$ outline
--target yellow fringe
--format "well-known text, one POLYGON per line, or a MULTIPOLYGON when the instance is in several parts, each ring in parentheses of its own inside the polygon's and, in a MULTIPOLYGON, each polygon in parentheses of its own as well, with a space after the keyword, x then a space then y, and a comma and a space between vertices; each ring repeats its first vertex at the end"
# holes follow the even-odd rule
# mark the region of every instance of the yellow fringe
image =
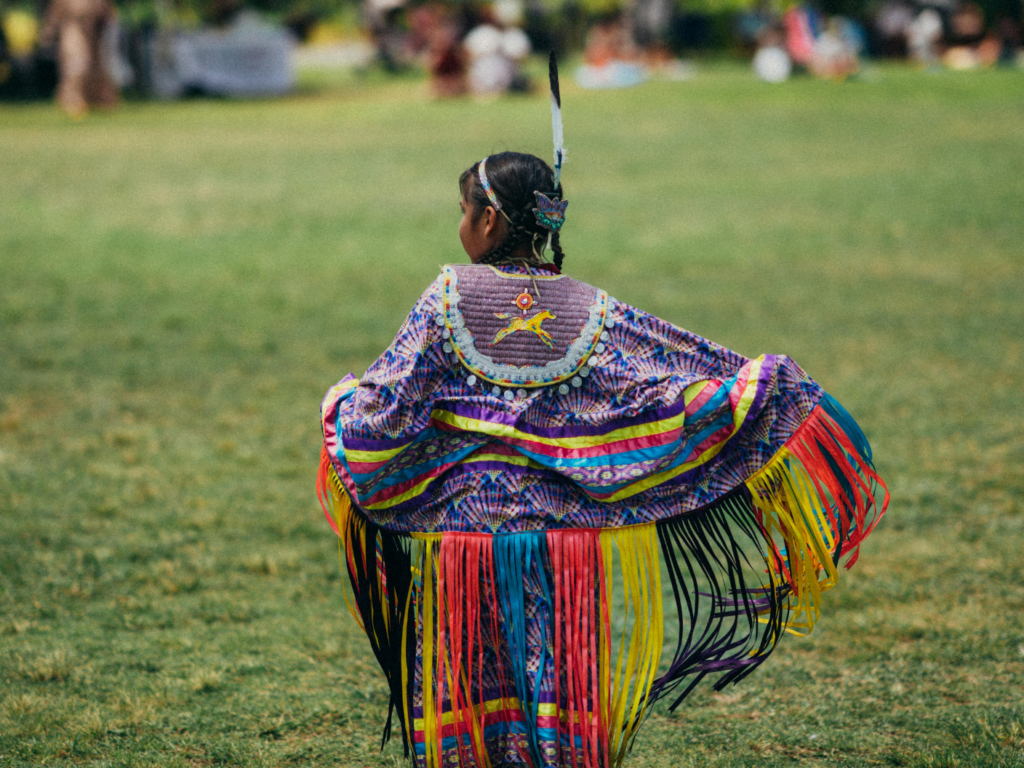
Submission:
POLYGON ((618 643, 615 664, 614 685, 610 685, 610 638, 606 638, 605 625, 601 623, 601 709, 608 714, 609 754, 613 765, 618 765, 624 758, 637 732, 659 664, 663 642, 663 613, 659 550, 656 527, 654 523, 618 529, 609 529, 601 532, 600 541, 606 576, 607 611, 611 614, 614 589, 613 543, 618 552, 624 602, 622 634, 618 643), (632 612, 632 625, 626 653, 626 624, 632 612), (611 691, 610 703, 604 700, 611 691))
MULTIPOLYGON (((354 514, 351 501, 332 471, 328 487, 324 489, 323 497, 338 530, 341 534, 338 541, 339 559, 342 571, 346 576, 349 572, 346 557, 347 553, 343 545, 346 531, 353 525, 359 527, 359 536, 365 536, 365 523, 359 516, 354 514)), ((354 604, 354 595, 350 597, 350 588, 347 584, 347 579, 343 578, 341 589, 345 603, 350 613, 362 630, 366 631, 362 618, 354 604)))
POLYGON ((401 665, 401 670, 403 701, 403 706, 401 715, 406 721, 406 730, 410 743, 414 743, 414 726, 411 703, 409 699, 409 682, 411 671, 408 667, 408 624, 411 613, 415 622, 415 609, 412 600, 415 588, 409 589, 403 613, 402 632, 401 665))
POLYGON ((747 482, 755 506, 762 516, 762 523, 776 549, 775 553, 766 553, 770 588, 776 589, 788 583, 792 589, 787 604, 792 612, 784 630, 801 637, 809 634, 820 615, 821 594, 836 585, 838 573, 833 561, 836 543, 831 521, 811 478, 803 464, 783 447, 773 459, 747 482), (785 578, 779 566, 788 567, 790 579, 785 578))
MULTIPOLYGON (((440 702, 434 702, 435 684, 434 680, 435 612, 435 589, 434 585, 435 561, 442 534, 430 534, 412 533, 413 538, 423 542, 421 560, 423 612, 422 631, 422 689, 424 736, 426 747, 426 768, 441 768, 441 735, 439 730, 440 716, 440 702)), ((405 676, 403 659, 403 677, 405 676)))

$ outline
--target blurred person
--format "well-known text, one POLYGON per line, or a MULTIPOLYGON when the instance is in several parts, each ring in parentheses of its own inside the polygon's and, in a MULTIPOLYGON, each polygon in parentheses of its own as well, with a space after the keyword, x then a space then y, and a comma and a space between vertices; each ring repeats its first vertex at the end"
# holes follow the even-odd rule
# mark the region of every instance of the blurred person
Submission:
POLYGON ((994 66, 1000 59, 1003 42, 996 30, 990 30, 977 46, 977 53, 979 64, 984 67, 994 66))
POLYGON ((835 17, 829 20, 821 34, 815 39, 813 53, 808 68, 816 77, 838 80, 842 80, 856 73, 859 68, 859 61, 854 42, 843 36, 843 28, 839 19, 835 17))
POLYGON ((532 91, 532 83, 530 78, 524 70, 523 66, 532 51, 531 41, 524 30, 517 28, 506 29, 503 35, 501 51, 504 56, 515 64, 514 75, 508 90, 513 92, 524 93, 532 91))
POLYGON ((1003 15, 998 19, 997 28, 998 36, 1001 42, 998 62, 1005 66, 1011 66, 1016 64, 1021 43, 1021 27, 1011 16, 1003 15))
POLYGON ((786 33, 786 50, 793 63, 805 67, 809 67, 814 57, 815 49, 815 18, 811 10, 807 7, 798 5, 791 8, 783 14, 783 23, 786 33))
POLYGON ((823 25, 817 13, 807 6, 794 6, 782 16, 786 34, 786 50, 793 63, 804 67, 816 77, 841 80, 857 72, 859 65, 856 47, 858 41, 849 30, 849 23, 838 17, 831 18, 823 25))
POLYGON ((928 7, 923 9, 906 29, 907 42, 910 58, 921 66, 930 67, 938 63, 939 59, 939 45, 943 36, 943 29, 942 18, 934 8, 928 7))
POLYGON ((241 98, 286 94, 294 88, 295 79, 292 55, 295 41, 290 31, 276 23, 269 23, 258 13, 245 9, 233 0, 218 3, 221 12, 217 17, 225 25, 221 28, 205 28, 192 31, 178 31, 167 39, 166 57, 155 57, 152 78, 154 92, 161 98, 176 98, 186 95, 205 95, 241 98))
POLYGON ((390 687, 385 741, 396 713, 403 743, 418 765, 619 768, 654 703, 665 698, 671 711, 705 678, 719 689, 743 679, 767 659, 783 636, 810 633, 822 607, 821 592, 835 584, 885 511, 889 494, 873 467, 869 445, 853 418, 791 359, 779 354, 749 359, 623 302, 566 274, 561 240, 568 204, 561 180, 564 148, 557 70, 551 59, 554 166, 529 153, 503 152, 472 163, 458 178, 460 241, 469 263, 445 265, 416 302, 394 340, 360 379, 349 374, 327 391, 319 410, 323 441, 317 487, 328 521, 337 535, 354 600, 350 602, 390 687), (663 638, 680 637, 662 659, 663 638))
POLYGON ((903 58, 907 55, 907 31, 909 27, 915 20, 915 12, 913 7, 903 0, 886 0, 879 8, 874 18, 874 29, 878 39, 878 53, 884 57, 903 58))
POLYGON ((406 0, 366 0, 364 6, 364 16, 367 28, 372 38, 378 60, 386 71, 394 73, 405 68, 404 54, 406 50, 405 40, 406 34, 402 27, 402 16, 406 0))
POLYGON ((71 117, 82 118, 94 106, 110 108, 118 103, 119 93, 112 76, 103 43, 106 32, 117 16, 112 0, 52 0, 45 17, 41 37, 43 44, 53 41, 57 42, 60 77, 57 94, 58 103, 71 117))
POLYGON ((502 43, 503 33, 499 28, 491 24, 482 24, 471 30, 462 43, 470 60, 468 72, 468 86, 471 93, 479 96, 500 94, 508 90, 515 75, 515 62, 502 53, 502 43))
POLYGON ((994 64, 998 59, 1001 46, 996 34, 986 34, 984 15, 980 7, 973 3, 961 3, 954 8, 949 19, 949 33, 948 38, 949 46, 942 57, 942 62, 948 67, 955 70, 969 70, 994 64))
POLYGON ((696 74, 696 68, 693 63, 674 56, 668 46, 663 43, 656 43, 641 50, 641 59, 646 76, 680 82, 693 79, 696 74))
POLYGON ((647 75, 643 67, 638 61, 639 53, 621 14, 609 14, 597 21, 588 32, 583 55, 583 63, 576 73, 576 81, 582 87, 590 89, 621 88, 634 86, 646 81, 647 75))
MULTIPOLYGON (((408 33, 405 43, 407 49, 412 56, 425 59, 429 45, 429 41, 435 21, 436 8, 432 3, 423 5, 412 5, 407 10, 405 16, 408 27, 408 33)), ((428 62, 424 61, 425 66, 429 66, 428 62)))
POLYGON ((459 96, 467 92, 467 58, 461 43, 462 29, 459 22, 446 7, 438 3, 433 3, 426 32, 428 68, 431 76, 431 85, 435 95, 444 98, 459 96))
POLYGON ((633 39, 640 50, 656 49, 664 47, 673 17, 673 5, 672 0, 634 0, 631 18, 631 31, 633 39))
MULTIPOLYGON (((670 48, 669 43, 674 36, 674 21, 682 21, 682 17, 677 14, 672 0, 634 0, 631 11, 622 15, 626 33, 630 35, 637 54, 636 58, 642 66, 644 74, 672 80, 690 80, 694 73, 693 65, 676 57, 670 48)), ((692 22, 695 18, 691 15, 688 20, 692 22)))
POLYGON ((130 33, 123 27, 119 16, 115 15, 112 21, 105 30, 101 44, 102 48, 101 57, 107 64, 108 73, 115 85, 118 91, 122 93, 136 83, 136 73, 129 59, 130 53, 130 33))
POLYGON ((0 14, 0 98, 11 99, 18 99, 32 96, 34 61, 39 35, 38 23, 32 14, 19 10, 13 10, 0 14))
POLYGON ((523 27, 527 22, 527 11, 525 3, 521 0, 497 0, 492 7, 496 23, 503 29, 500 51, 502 55, 514 64, 513 77, 508 89, 513 92, 529 92, 532 87, 531 80, 525 72, 523 65, 533 49, 533 43, 523 27))
POLYGON ((463 45, 470 59, 468 81, 470 93, 480 96, 495 95, 511 91, 524 91, 529 89, 529 81, 521 71, 521 64, 532 50, 529 39, 523 31, 514 25, 514 20, 523 16, 517 10, 514 3, 505 2, 503 7, 496 6, 494 10, 494 23, 483 23, 471 30, 464 40, 463 45))
POLYGON ((779 24, 771 24, 764 27, 758 35, 758 47, 752 60, 752 67, 756 75, 765 82, 772 83, 780 83, 786 81, 792 74, 792 63, 785 49, 785 32, 779 24))
POLYGON ((974 3, 967 2, 957 5, 949 16, 949 45, 954 46, 975 46, 983 40, 986 32, 984 14, 980 7, 974 3))
POLYGON ((633 60, 637 57, 637 52, 632 40, 620 14, 611 14, 599 20, 592 26, 587 35, 583 56, 585 62, 589 65, 600 67, 616 61, 633 60))

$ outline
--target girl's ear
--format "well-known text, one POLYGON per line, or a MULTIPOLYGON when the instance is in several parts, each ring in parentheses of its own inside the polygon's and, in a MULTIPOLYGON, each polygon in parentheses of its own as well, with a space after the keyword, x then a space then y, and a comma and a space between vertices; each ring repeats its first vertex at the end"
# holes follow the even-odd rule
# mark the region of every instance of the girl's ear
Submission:
POLYGON ((493 206, 487 206, 484 210, 485 221, 484 232, 485 237, 490 237, 497 226, 499 214, 493 206))

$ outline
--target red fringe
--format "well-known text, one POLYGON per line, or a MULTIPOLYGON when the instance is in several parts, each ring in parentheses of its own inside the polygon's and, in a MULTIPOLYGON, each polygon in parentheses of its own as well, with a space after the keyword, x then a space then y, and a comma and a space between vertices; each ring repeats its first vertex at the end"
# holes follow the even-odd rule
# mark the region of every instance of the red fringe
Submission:
POLYGON ((847 569, 853 566, 859 555, 860 544, 873 529, 884 513, 889 503, 889 493, 886 486, 869 462, 863 459, 843 429, 819 405, 785 445, 790 453, 804 465, 823 504, 832 500, 834 517, 834 533, 843 532, 842 543, 837 558, 849 557, 844 564, 847 569), (882 503, 876 506, 874 486, 882 488, 884 495, 882 503), (869 520, 868 515, 873 509, 875 513, 869 520), (836 476, 836 468, 843 474, 836 476))
MULTIPOLYGON (((463 734, 469 735, 474 764, 478 766, 489 765, 483 739, 484 713, 482 709, 483 674, 486 646, 501 648, 504 642, 494 566, 492 536, 488 534, 447 532, 441 537, 437 565, 437 652, 435 682, 435 702, 444 702, 446 688, 451 705, 454 734, 457 742, 460 762, 468 764, 463 734), (481 616, 481 600, 485 600, 489 616, 488 643, 484 642, 484 622, 481 616)), ((499 665, 499 686, 503 697, 512 695, 499 665)))
POLYGON ((598 529, 548 531, 547 540, 552 565, 554 586, 554 669, 564 673, 564 688, 561 674, 556 674, 555 685, 556 701, 560 709, 563 696, 566 703, 567 722, 558 721, 559 741, 563 732, 568 735, 573 767, 577 766, 576 736, 581 738, 584 768, 605 768, 609 765, 607 716, 602 710, 600 668, 609 666, 609 644, 599 641, 602 629, 606 638, 610 636, 605 574, 598 529))
POLYGON ((331 497, 330 484, 330 474, 333 469, 330 456, 326 446, 322 446, 317 484, 317 494, 325 515, 330 525, 336 534, 340 537, 341 533, 329 508, 328 501, 331 497))
MULTIPOLYGON (((353 590, 360 589, 356 566, 353 558, 357 547, 353 546, 354 542, 350 540, 352 536, 365 535, 366 525, 364 523, 355 527, 347 526, 344 535, 339 528, 332 510, 334 506, 334 495, 332 491, 332 477, 336 477, 332 461, 326 446, 322 446, 317 483, 317 495, 325 515, 331 527, 342 541, 345 560, 353 590)), ((347 491, 341 488, 338 497, 341 503, 352 505, 347 491)), ((367 565, 365 547, 358 547, 358 551, 362 554, 363 572, 367 570, 367 565)), ((350 611, 362 627, 362 619, 349 604, 350 611)), ((351 507, 347 513, 352 514, 351 507)))

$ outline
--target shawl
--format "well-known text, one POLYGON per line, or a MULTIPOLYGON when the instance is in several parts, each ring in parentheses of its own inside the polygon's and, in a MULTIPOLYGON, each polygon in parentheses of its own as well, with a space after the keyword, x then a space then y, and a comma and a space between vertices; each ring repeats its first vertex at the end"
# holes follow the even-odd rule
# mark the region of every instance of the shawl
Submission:
POLYGON ((393 342, 362 378, 347 376, 328 390, 320 408, 324 442, 317 488, 328 520, 338 535, 352 589, 349 607, 366 632, 391 689, 386 740, 394 712, 417 765, 619 765, 654 701, 669 696, 673 708, 709 674, 717 689, 739 681, 763 662, 784 634, 808 634, 818 617, 821 593, 836 583, 840 564, 849 567, 889 501, 864 435, 846 411, 788 357, 774 354, 749 359, 565 276, 527 268, 450 264, 420 297, 393 342))

